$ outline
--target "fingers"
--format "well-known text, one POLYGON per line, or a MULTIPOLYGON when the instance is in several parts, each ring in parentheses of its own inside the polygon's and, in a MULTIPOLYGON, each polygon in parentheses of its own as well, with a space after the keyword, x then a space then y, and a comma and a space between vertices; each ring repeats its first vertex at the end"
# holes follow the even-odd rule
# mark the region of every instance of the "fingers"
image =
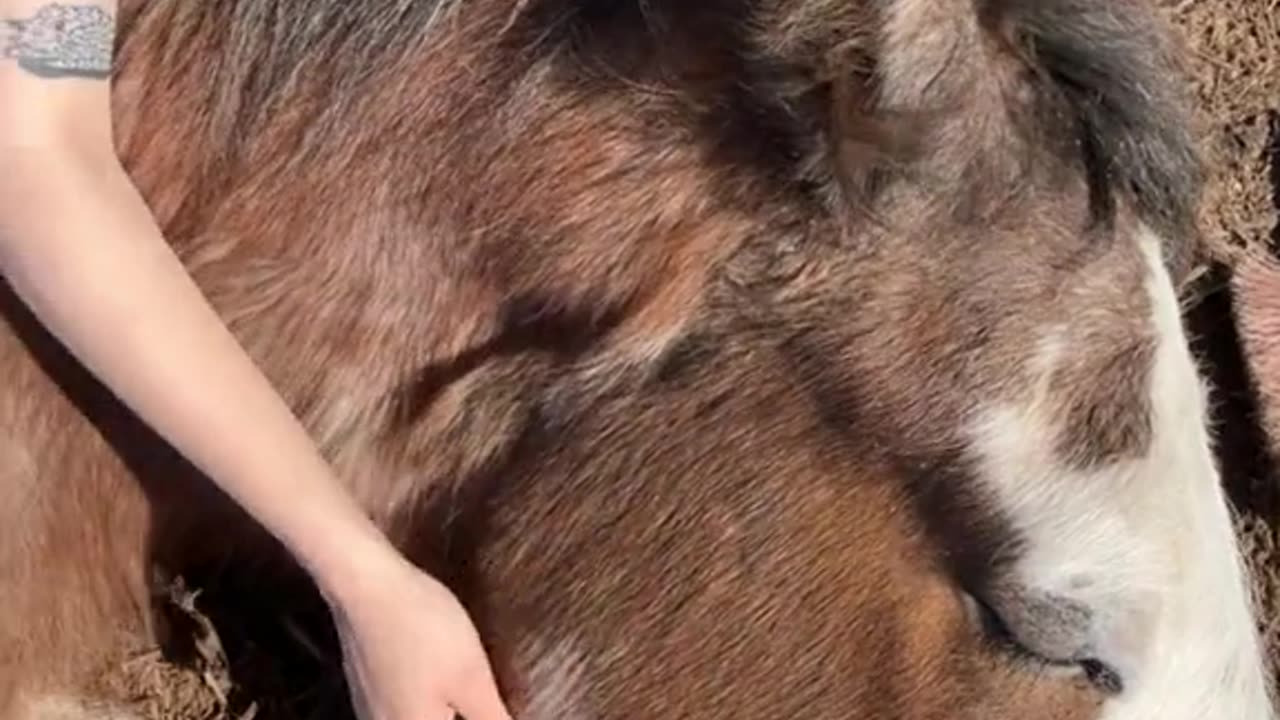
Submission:
POLYGON ((466 720, 513 720, 500 694, 490 668, 486 666, 470 674, 472 679, 461 688, 457 698, 451 703, 455 710, 466 720))

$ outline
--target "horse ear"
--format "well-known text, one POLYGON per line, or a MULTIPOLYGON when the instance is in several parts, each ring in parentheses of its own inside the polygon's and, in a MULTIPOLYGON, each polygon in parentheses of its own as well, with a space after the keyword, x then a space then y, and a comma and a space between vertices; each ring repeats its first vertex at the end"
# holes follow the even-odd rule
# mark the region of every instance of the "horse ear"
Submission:
MULTIPOLYGON (((975 94, 998 99, 1002 80, 983 74, 991 65, 992 46, 1010 51, 1042 105, 1064 115, 1050 124, 1077 135, 1065 150, 1076 158, 1083 152, 1104 216, 1121 196, 1175 248, 1187 249, 1195 232, 1195 213, 1204 177, 1190 128, 1182 71, 1167 22, 1143 0, 775 0, 750 3, 751 46, 768 62, 786 69, 791 86, 777 85, 779 97, 793 98, 814 87, 828 88, 829 134, 837 148, 834 166, 857 192, 873 186, 885 169, 949 176, 948 158, 919 152, 929 134, 965 113, 989 114, 993 109, 973 106, 975 94)), ((961 120, 974 142, 995 153, 1003 144, 998 134, 985 140, 972 135, 991 123, 961 120)))
POLYGON ((842 206, 867 209, 878 191, 891 178, 907 171, 920 160, 930 125, 928 113, 919 108, 889 106, 884 101, 884 19, 886 2, 835 0, 762 0, 750 2, 745 43, 753 70, 752 87, 765 102, 782 107, 812 135, 815 152, 823 155, 803 164, 813 180, 838 190, 842 206))
POLYGON ((1175 35, 1148 3, 1137 0, 979 0, 979 17, 990 32, 1020 56, 1042 89, 1064 98, 1080 129, 1086 150, 1100 166, 1096 174, 1114 191, 1127 197, 1145 221, 1170 238, 1194 234, 1195 211, 1203 181, 1203 171, 1190 130, 1189 107, 1183 95, 1182 69, 1170 41, 1175 35))

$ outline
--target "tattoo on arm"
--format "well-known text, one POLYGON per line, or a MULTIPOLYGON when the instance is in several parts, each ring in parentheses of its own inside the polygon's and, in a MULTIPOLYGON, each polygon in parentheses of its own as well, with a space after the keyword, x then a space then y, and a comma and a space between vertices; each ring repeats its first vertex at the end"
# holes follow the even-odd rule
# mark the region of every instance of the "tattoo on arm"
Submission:
POLYGON ((41 7, 31 17, 23 19, 0 18, 0 60, 16 60, 19 67, 35 75, 48 78, 67 77, 106 78, 111 74, 115 28, 114 16, 101 6, 86 4, 64 4, 55 2, 41 7))

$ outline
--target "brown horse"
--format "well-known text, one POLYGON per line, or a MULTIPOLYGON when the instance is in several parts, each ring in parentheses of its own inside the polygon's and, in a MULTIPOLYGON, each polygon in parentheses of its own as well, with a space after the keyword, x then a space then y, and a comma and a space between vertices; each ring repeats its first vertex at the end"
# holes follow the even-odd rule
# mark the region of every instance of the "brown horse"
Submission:
MULTIPOLYGON (((119 143, 128 166, 190 271, 307 425, 363 504, 414 559, 450 583, 473 611, 520 720, 664 718, 1270 720, 1274 717, 1228 507, 1212 459, 1202 386, 1183 332, 1175 293, 1195 246, 1192 216, 1200 185, 1164 27, 1136 0, 158 0, 125 2, 116 89, 119 143)), ((9 296, 0 341, 0 600, 0 707, 4 720, 95 715, 86 673, 150 632, 146 575, 224 557, 247 580, 271 589, 276 548, 76 366, 9 296)))

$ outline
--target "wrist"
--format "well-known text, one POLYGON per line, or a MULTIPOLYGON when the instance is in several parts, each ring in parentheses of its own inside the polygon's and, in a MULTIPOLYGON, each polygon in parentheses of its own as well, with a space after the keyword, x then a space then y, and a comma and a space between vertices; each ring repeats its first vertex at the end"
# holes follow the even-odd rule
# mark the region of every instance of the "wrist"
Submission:
POLYGON ((330 605, 345 606, 355 602, 379 584, 377 578, 396 572, 402 572, 408 562, 382 533, 370 523, 355 524, 345 531, 335 533, 332 527, 323 529, 318 540, 291 544, 291 551, 313 580, 324 598, 330 605))

